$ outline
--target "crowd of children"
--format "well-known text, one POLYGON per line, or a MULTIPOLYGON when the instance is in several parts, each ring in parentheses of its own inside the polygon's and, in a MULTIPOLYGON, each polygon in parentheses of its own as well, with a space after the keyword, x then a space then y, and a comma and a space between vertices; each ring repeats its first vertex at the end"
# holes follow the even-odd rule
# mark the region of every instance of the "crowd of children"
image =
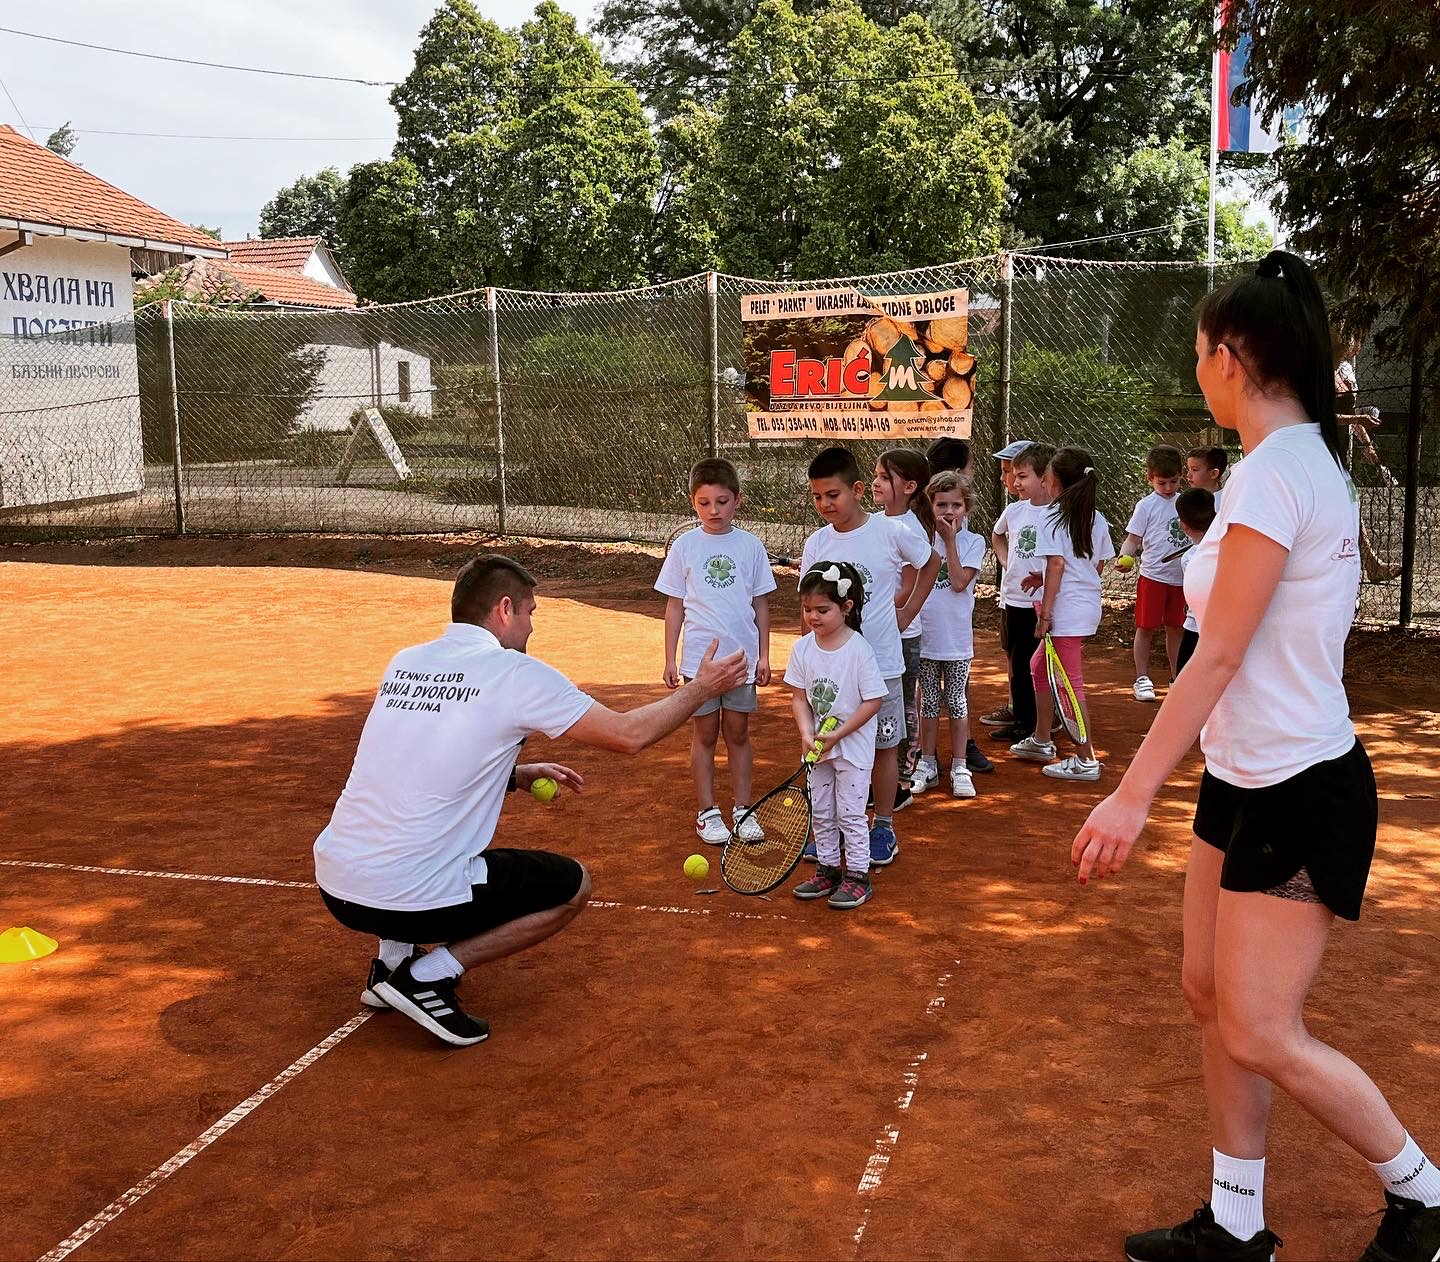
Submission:
MULTIPOLYGON (((784 674, 802 747, 808 751, 824 718, 833 714, 841 725, 819 738, 824 750, 811 776, 815 827, 806 853, 817 869, 793 891, 801 899, 826 899, 833 909, 857 908, 873 896, 870 868, 891 864, 900 853, 894 815, 940 782, 940 715, 942 700, 948 722, 951 795, 975 798, 975 777, 995 767, 974 741, 967 694, 972 660, 975 588, 987 541, 969 528, 971 451, 963 440, 942 437, 924 453, 899 447, 881 453, 868 486, 852 451, 825 447, 808 465, 811 498, 823 525, 806 539, 800 563, 801 632, 784 674), (879 511, 865 508, 866 490, 879 511)), ((1008 502, 989 537, 1000 568, 1001 642, 1008 666, 1009 702, 980 719, 1018 760, 1039 762, 1054 780, 1097 781, 1101 776, 1084 694, 1084 644, 1101 623, 1101 576, 1116 554, 1109 524, 1097 508, 1100 475, 1088 451, 1019 440, 995 453, 1008 502), (1080 703, 1087 739, 1063 758, 1056 747, 1044 646, 1050 638, 1080 703)), ((655 588, 666 596, 664 681, 673 688, 691 676, 712 639, 723 655, 742 647, 753 665, 746 682, 695 716, 690 761, 698 805, 696 833, 707 844, 724 844, 733 828, 758 827, 744 815, 753 793, 748 716, 757 709, 757 687, 769 684, 769 594, 776 586, 762 541, 732 521, 743 500, 737 470, 727 459, 707 459, 692 468, 689 494, 701 528, 682 535, 667 555, 655 588), (724 735, 734 800, 728 824, 715 789, 715 751, 724 735)), ((1183 599, 1183 574, 1190 550, 1213 521, 1227 459, 1224 449, 1156 446, 1146 455, 1151 490, 1135 507, 1119 557, 1126 570, 1140 557, 1134 648, 1137 701, 1157 699, 1148 664, 1155 631, 1164 630, 1171 680, 1194 650, 1197 634, 1183 599)))

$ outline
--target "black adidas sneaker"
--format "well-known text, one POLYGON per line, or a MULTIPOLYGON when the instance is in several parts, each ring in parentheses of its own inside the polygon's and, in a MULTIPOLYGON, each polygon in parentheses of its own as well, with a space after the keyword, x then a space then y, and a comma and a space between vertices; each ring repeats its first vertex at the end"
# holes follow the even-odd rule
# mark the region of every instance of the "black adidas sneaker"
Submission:
POLYGON ((1375 1237, 1362 1255, 1361 1262, 1437 1262, 1440 1258, 1440 1207, 1425 1207, 1423 1203, 1394 1195, 1386 1191, 1386 1210, 1375 1237))
POLYGON ((455 978, 431 982, 416 981, 411 974, 412 957, 390 972, 389 977, 374 986, 374 993, 392 1008, 404 1014, 441 1039, 456 1046, 470 1046, 488 1038, 490 1030, 488 1023, 463 1012, 455 993, 455 978))
MULTIPOLYGON (((361 994, 360 999, 365 1006, 378 1010, 388 1010, 390 1005, 376 993, 375 987, 389 977, 391 971, 379 957, 372 959, 366 985, 361 994)), ((409 958, 413 960, 419 958, 427 953, 425 948, 416 946, 409 958)))
POLYGON ((1216 1223, 1210 1205, 1206 1203, 1196 1210, 1190 1219, 1172 1228, 1157 1229, 1131 1235, 1125 1240, 1125 1251, 1130 1262, 1273 1262, 1275 1248, 1283 1243, 1273 1232, 1263 1229, 1247 1240, 1241 1240, 1216 1223))

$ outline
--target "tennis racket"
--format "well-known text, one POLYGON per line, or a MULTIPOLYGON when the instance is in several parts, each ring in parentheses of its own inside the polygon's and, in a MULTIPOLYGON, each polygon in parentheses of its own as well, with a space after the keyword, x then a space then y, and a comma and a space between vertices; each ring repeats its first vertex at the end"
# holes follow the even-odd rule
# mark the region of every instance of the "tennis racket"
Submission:
POLYGON ((681 524, 671 531, 664 544, 664 552, 667 557, 671 549, 680 538, 699 527, 700 523, 696 520, 691 520, 681 524))
POLYGON ((1056 711, 1067 733, 1076 744, 1085 745, 1088 733, 1082 709, 1077 695, 1067 675, 1051 637, 1047 634, 1044 638, 1044 646, 1047 676, 1056 711))
POLYGON ((1188 551, 1193 546, 1193 542, 1187 542, 1187 543, 1171 552, 1162 558, 1162 563, 1168 563, 1176 560, 1188 551))
MULTIPOLYGON (((785 881, 797 866, 811 831, 812 812, 810 771, 823 751, 823 745, 818 739, 797 770, 781 784, 766 794, 738 820, 721 854, 720 867, 722 878, 732 890, 745 895, 762 895, 785 881), (762 836, 751 841, 741 837, 741 830, 750 819, 759 825, 762 836)), ((822 722, 818 733, 825 734, 839 726, 839 719, 832 715, 822 722)))

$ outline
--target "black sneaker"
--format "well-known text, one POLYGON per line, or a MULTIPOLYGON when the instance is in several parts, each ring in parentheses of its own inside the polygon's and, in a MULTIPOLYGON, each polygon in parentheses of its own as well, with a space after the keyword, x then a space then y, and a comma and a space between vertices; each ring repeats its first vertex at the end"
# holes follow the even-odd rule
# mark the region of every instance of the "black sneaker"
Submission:
POLYGON ((1425 1207, 1423 1203, 1394 1195, 1386 1190, 1385 1195, 1387 1203, 1383 1218, 1374 1238, 1361 1257, 1361 1262, 1435 1262, 1440 1258, 1440 1207, 1425 1207))
POLYGON ((1172 1228, 1158 1229, 1130 1235, 1125 1242, 1125 1251, 1130 1262, 1273 1262, 1275 1248, 1283 1243, 1273 1232, 1263 1229, 1247 1240, 1241 1240, 1216 1223, 1209 1203, 1205 1203, 1186 1221, 1172 1228))
POLYGON ((431 982, 416 981, 411 974, 412 960, 407 960, 374 987, 376 994, 391 1007, 404 1014, 441 1039, 456 1046, 469 1046, 486 1039, 490 1031, 488 1023, 463 1012, 455 993, 455 978, 431 982))
POLYGON ((965 765, 971 772, 982 774, 994 772, 994 765, 971 737, 967 743, 965 754, 965 765))
POLYGON ((1015 743, 1032 734, 1031 730, 1013 726, 992 728, 989 733, 991 740, 1003 742, 1008 745, 1015 743))
MULTIPOLYGON (((378 956, 371 963, 366 985, 361 994, 360 999, 365 1006, 378 1010, 388 1010, 390 1006, 375 990, 376 986, 388 978, 391 971, 378 956)), ((415 960, 426 954, 425 947, 416 947, 409 958, 415 960)))
POLYGON ((897 787, 893 811, 898 812, 910 805, 914 799, 912 790, 906 782, 902 781, 897 787))

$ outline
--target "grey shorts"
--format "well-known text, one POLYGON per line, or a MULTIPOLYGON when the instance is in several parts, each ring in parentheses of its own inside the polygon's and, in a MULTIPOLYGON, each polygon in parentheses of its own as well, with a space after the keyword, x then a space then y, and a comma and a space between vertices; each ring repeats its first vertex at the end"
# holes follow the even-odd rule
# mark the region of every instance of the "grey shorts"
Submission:
MULTIPOLYGON (((700 717, 715 713, 720 710, 747 714, 755 712, 758 708, 757 689, 754 683, 739 686, 725 693, 721 697, 712 698, 695 711, 694 717, 700 717)), ((688 678, 683 677, 687 683, 692 681, 688 678)))
POLYGON ((896 748, 906 736, 906 724, 902 677, 886 679, 887 695, 883 701, 877 715, 876 742, 875 746, 878 751, 896 748))

